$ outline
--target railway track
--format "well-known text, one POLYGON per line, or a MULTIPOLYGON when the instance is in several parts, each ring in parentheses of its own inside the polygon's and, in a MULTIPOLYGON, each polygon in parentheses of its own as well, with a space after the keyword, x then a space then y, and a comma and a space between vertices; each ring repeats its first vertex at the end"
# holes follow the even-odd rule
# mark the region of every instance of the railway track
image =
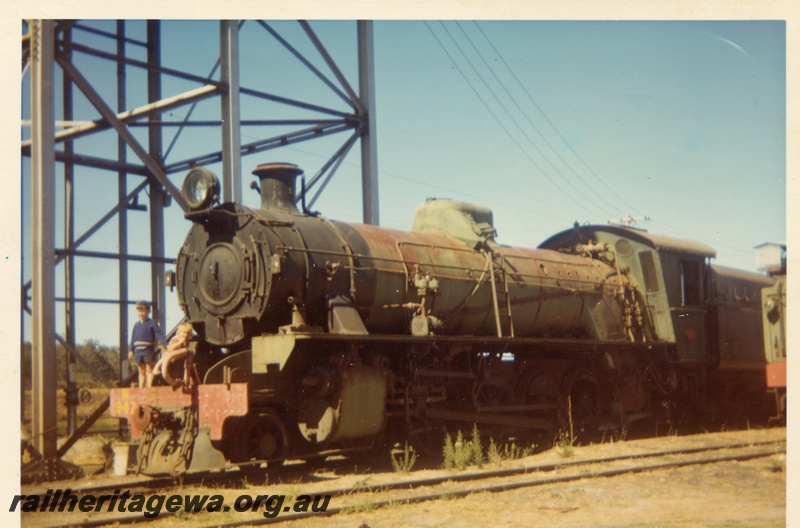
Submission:
MULTIPOLYGON (((246 508, 232 499, 233 492, 228 492, 222 510, 232 512, 224 518, 206 512, 194 514, 180 513, 182 521, 190 521, 199 525, 234 526, 272 524, 355 511, 367 502, 372 510, 400 504, 413 504, 447 498, 456 498, 483 492, 494 493, 523 488, 549 485, 585 479, 608 478, 621 475, 664 470, 689 466, 747 460, 785 453, 785 441, 772 440, 761 442, 738 442, 671 450, 664 450, 552 463, 513 468, 467 472, 429 478, 412 478, 399 481, 370 485, 367 477, 359 485, 313 490, 314 497, 330 497, 324 511, 293 512, 290 507, 282 508, 270 519, 261 507, 246 508), (231 522, 223 522, 232 517, 236 519, 231 522)), ((75 522, 69 522, 73 526, 103 526, 156 520, 145 518, 142 513, 116 515, 97 515, 91 519, 79 519, 79 514, 73 513, 75 522)), ((181 495, 191 494, 193 490, 185 482, 157 490, 162 495, 170 495, 170 490, 181 495)), ((101 493, 109 488, 86 487, 80 493, 101 493)), ((174 514, 160 512, 158 519, 168 518, 174 514)), ((206 479, 204 486, 215 486, 206 479)))
MULTIPOLYGON (((227 471, 186 474, 180 476, 150 477, 138 478, 134 480, 114 480, 110 482, 70 488, 72 492, 83 495, 88 494, 100 495, 110 493, 122 488, 130 490, 131 494, 146 493, 155 490, 167 490, 202 485, 206 486, 229 487, 245 484, 255 478, 267 479, 267 469, 257 467, 265 461, 253 461, 248 464, 250 468, 240 469, 236 466, 231 466, 227 471)), ((527 467, 495 471, 496 476, 509 476, 528 473, 532 471, 553 471, 557 469, 593 462, 575 461, 564 461, 556 463, 539 465, 527 467)), ((351 459, 330 459, 314 467, 317 472, 344 474, 358 470, 359 462, 351 459)), ((276 482, 297 482, 315 471, 310 469, 308 464, 297 461, 283 467, 276 482)), ((687 454, 727 449, 743 448, 749 446, 759 446, 774 445, 775 441, 741 442, 708 447, 699 447, 682 450, 680 453, 687 454)), ((596 463, 606 463, 638 457, 643 458, 651 458, 679 453, 673 451, 658 451, 636 455, 607 457, 595 460, 596 463)), ((442 481, 456 479, 470 476, 463 474, 439 479, 427 479, 428 485, 434 485, 442 481)), ((41 486, 30 489, 30 493, 44 493, 45 489, 41 486)), ((391 472, 391 466, 387 464, 385 469, 391 472)), ((270 484, 275 483, 270 478, 270 484)))
MULTIPOLYGON (((90 494, 99 495, 111 493, 119 489, 129 490, 133 494, 144 493, 196 486, 236 487, 242 485, 255 478, 267 479, 268 470, 264 467, 258 467, 266 461, 251 461, 246 466, 231 465, 225 470, 211 472, 189 473, 178 476, 146 477, 115 479, 98 484, 91 484, 68 488, 74 493, 82 495, 90 494)), ((299 481, 304 477, 317 471, 326 472, 351 472, 357 470, 358 463, 350 459, 337 458, 316 464, 311 469, 308 463, 300 461, 293 461, 281 468, 279 481, 299 481)), ((45 494, 46 487, 38 485, 27 488, 29 493, 45 494)), ((387 464, 387 471, 392 469, 387 464)), ((53 488, 51 483, 46 488, 53 488)))

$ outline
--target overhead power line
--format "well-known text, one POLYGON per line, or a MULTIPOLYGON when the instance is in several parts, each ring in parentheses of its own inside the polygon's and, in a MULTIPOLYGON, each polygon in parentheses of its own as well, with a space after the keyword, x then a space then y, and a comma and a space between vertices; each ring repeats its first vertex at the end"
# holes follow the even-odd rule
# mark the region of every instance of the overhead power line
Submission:
POLYGON ((570 144, 540 106, 507 62, 477 21, 473 23, 510 74, 551 128, 558 136, 563 144, 570 150, 575 157, 597 181, 599 181, 608 192, 621 202, 626 209, 640 216, 645 216, 626 201, 601 178, 588 164, 570 144))
MULTIPOLYGON (((582 209, 591 209, 594 214, 601 218, 609 215, 603 212, 598 213, 593 206, 593 201, 578 190, 575 191, 588 201, 588 205, 583 205, 577 202, 574 195, 566 191, 555 179, 550 176, 519 142, 503 123, 475 87, 466 74, 447 49, 429 24, 426 21, 425 24, 433 36, 448 58, 473 92, 504 132, 520 151, 536 168, 539 172, 563 194, 582 209)), ((445 31, 451 39, 478 76, 482 78, 480 74, 465 55, 463 51, 444 25, 445 24, 441 24, 445 31)), ((507 109, 492 91, 488 88, 503 109, 508 113, 507 109)), ((575 186, 568 180, 565 181, 571 185, 575 186)), ((512 118, 513 122, 518 125, 512 118)))
MULTIPOLYGON (((487 70, 489 71, 519 112, 519 113, 535 131, 548 148, 575 177, 588 189, 596 196, 610 207, 620 213, 625 214, 625 211, 610 202, 597 193, 588 182, 584 180, 558 152, 525 111, 510 92, 465 30, 460 22, 456 22, 460 30, 482 62, 487 70)), ((568 181, 566 176, 556 167, 534 141, 528 138, 539 153, 553 168, 561 177, 568 181)), ((493 47, 496 54, 502 59, 498 51, 493 47)), ((513 73, 507 65, 507 69, 513 73)))

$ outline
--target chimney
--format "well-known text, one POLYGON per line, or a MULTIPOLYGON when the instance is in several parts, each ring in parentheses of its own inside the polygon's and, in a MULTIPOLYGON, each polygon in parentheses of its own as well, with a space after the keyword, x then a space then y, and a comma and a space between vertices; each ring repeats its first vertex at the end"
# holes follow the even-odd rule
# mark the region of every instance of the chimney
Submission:
POLYGON ((277 162, 259 165, 252 173, 260 179, 261 209, 275 209, 291 213, 299 213, 295 203, 295 185, 296 177, 304 172, 295 164, 277 162))

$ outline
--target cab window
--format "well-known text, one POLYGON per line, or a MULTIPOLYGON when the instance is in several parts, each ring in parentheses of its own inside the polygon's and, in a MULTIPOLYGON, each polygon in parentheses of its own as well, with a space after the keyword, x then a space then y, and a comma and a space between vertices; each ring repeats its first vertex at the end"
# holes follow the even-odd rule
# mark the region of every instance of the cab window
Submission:
POLYGON ((701 284, 700 264, 695 261, 681 261, 681 304, 684 306, 697 306, 701 304, 702 295, 701 284))

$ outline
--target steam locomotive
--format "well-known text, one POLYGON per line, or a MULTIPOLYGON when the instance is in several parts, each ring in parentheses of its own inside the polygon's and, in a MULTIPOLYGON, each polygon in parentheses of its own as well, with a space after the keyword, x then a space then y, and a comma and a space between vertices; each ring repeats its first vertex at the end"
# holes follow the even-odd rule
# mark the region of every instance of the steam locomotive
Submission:
POLYGON ((766 390, 761 289, 774 287, 774 278, 710 265, 715 250, 705 245, 618 226, 575 226, 544 241, 537 250, 499 245, 489 208, 448 200, 430 200, 419 206, 410 232, 333 221, 296 207, 295 183, 302 170, 289 163, 261 165, 252 173, 260 179, 261 208, 255 210, 236 203, 218 204, 219 182, 208 169, 190 170, 181 189, 191 209, 185 216, 193 223, 175 264, 179 304, 198 335, 189 352, 162 359, 163 385, 146 388, 124 388, 111 390, 112 415, 129 419, 132 436, 140 440, 139 471, 152 475, 265 463, 273 469, 289 458, 312 459, 353 450, 378 450, 409 440, 420 450, 439 450, 442 430, 479 424, 483 431, 550 434, 568 428, 585 437, 602 427, 622 427, 644 418, 667 419, 704 409, 711 394, 737 395, 756 402, 766 390))

